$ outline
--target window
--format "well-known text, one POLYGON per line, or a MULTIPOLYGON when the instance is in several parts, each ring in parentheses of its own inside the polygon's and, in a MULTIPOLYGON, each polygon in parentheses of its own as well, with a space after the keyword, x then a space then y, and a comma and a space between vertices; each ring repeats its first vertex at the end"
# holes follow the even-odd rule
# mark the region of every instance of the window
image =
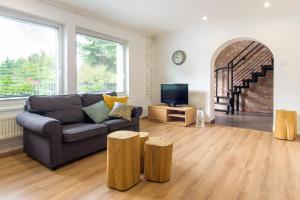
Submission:
POLYGON ((124 54, 124 44, 120 42, 116 42, 99 38, 100 37, 96 37, 78 33, 77 36, 77 87, 78 93, 97 93, 113 91, 120 92, 124 92, 124 73, 125 69, 124 54))
POLYGON ((0 98, 23 97, 34 95, 50 95, 58 93, 58 76, 57 72, 58 66, 58 28, 39 24, 41 23, 33 23, 0 16, 0 25, 1 29, 0 34, 0 98))

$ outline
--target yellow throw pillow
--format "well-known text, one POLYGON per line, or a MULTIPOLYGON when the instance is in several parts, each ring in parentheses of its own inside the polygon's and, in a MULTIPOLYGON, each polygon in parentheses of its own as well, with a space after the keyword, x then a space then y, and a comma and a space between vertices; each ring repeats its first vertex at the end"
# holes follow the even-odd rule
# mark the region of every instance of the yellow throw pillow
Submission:
POLYGON ((111 109, 112 109, 114 105, 115 102, 118 102, 127 104, 128 100, 128 96, 124 96, 120 97, 117 96, 103 95, 103 99, 106 104, 110 110, 111 109))

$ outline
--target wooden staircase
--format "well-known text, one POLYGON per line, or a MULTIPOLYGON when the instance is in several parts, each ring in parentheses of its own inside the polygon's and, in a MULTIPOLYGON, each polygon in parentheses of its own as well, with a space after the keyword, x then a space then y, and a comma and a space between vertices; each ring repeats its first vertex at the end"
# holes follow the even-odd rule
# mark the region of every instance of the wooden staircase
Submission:
POLYGON ((248 46, 230 61, 226 67, 219 68, 215 70, 215 78, 216 82, 215 89, 215 104, 216 106, 215 111, 227 112, 225 114, 235 114, 235 111, 240 111, 240 94, 246 89, 251 87, 250 83, 255 83, 259 81, 258 77, 265 77, 268 71, 274 70, 274 63, 272 54, 268 48, 261 44, 256 42, 252 42, 248 46), (226 76, 226 91, 219 91, 219 78, 220 74, 222 77, 226 76))

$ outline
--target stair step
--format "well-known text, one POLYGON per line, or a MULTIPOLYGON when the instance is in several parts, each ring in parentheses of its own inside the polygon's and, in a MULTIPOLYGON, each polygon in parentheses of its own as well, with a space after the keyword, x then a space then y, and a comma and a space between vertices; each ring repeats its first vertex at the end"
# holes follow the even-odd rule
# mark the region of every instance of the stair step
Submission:
MULTIPOLYGON (((236 86, 239 90, 249 88, 249 86, 245 86, 244 85, 240 86, 236 86)), ((236 91, 240 94, 242 92, 240 91, 236 91)))
POLYGON ((228 99, 228 97, 226 96, 215 96, 216 98, 223 99, 228 99))
POLYGON ((274 69, 273 65, 264 65, 262 66, 263 70, 273 70, 274 69))
POLYGON ((262 72, 255 72, 257 73, 252 73, 252 76, 261 77, 266 76, 266 73, 262 72))
POLYGON ((243 85, 237 87, 244 88, 249 88, 249 82, 243 82, 243 85))
POLYGON ((228 103, 222 102, 215 102, 215 104, 222 105, 228 105, 228 103))
POLYGON ((227 114, 227 110, 223 109, 215 109, 215 111, 222 112, 226 112, 227 114))
POLYGON ((253 82, 251 83, 257 82, 255 80, 251 79, 244 79, 243 82, 249 82, 247 83, 253 82))

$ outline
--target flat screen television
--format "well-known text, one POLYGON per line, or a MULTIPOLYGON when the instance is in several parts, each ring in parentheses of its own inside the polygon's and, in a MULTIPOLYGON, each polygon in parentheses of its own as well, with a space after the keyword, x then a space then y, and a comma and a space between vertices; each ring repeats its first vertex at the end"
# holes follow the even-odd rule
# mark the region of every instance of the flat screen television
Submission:
POLYGON ((188 103, 188 84, 161 84, 161 102, 166 104, 170 106, 183 105, 187 105, 188 103))

